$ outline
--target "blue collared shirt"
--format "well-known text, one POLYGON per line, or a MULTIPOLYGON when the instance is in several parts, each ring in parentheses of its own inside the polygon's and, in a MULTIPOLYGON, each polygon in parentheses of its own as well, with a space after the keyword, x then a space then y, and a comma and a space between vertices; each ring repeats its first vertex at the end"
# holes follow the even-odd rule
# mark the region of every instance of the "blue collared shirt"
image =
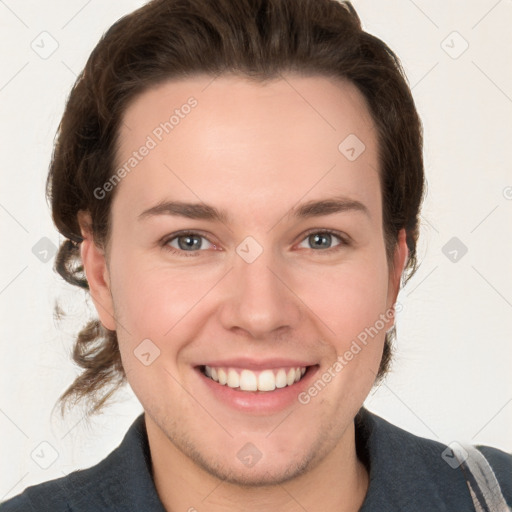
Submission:
MULTIPOLYGON (((446 445, 410 434, 362 408, 356 418, 356 443, 358 455, 368 467, 370 479, 368 491, 360 512, 395 512, 399 511, 422 512, 473 512, 474 508, 463 473, 459 468, 453 468, 441 457, 446 445)), ((166 512, 157 494, 152 475, 150 452, 144 418, 142 413, 133 423, 119 446, 98 464, 88 469, 76 471, 64 477, 28 487, 24 492, 0 505, 0 512, 166 512)), ((512 506, 512 455, 491 447, 479 447, 490 463, 497 477, 508 505, 512 506)))

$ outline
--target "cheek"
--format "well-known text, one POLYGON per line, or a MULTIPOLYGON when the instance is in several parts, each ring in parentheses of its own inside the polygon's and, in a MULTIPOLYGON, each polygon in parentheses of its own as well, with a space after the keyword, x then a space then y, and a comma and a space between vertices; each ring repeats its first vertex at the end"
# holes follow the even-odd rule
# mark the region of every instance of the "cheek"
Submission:
MULTIPOLYGON (((350 264, 310 272, 301 276, 300 292, 298 294, 324 325, 328 327, 327 333, 338 350, 343 350, 345 346, 367 329, 375 325, 381 314, 385 313, 388 285, 387 264, 381 260, 369 259, 360 259, 350 264)), ((383 336, 387 328, 382 328, 382 322, 378 323, 383 336)))
POLYGON ((193 335, 194 325, 190 325, 190 318, 195 317, 202 308, 205 297, 219 279, 219 270, 211 268, 200 270, 185 265, 179 268, 171 268, 164 263, 155 263, 153 259, 133 250, 130 255, 119 257, 115 260, 115 271, 112 275, 113 293, 117 321, 121 324, 121 337, 132 346, 147 338, 154 340, 162 350, 169 345, 169 339, 173 339, 172 348, 177 351, 181 347, 178 338, 184 328, 188 325, 188 334, 193 335))

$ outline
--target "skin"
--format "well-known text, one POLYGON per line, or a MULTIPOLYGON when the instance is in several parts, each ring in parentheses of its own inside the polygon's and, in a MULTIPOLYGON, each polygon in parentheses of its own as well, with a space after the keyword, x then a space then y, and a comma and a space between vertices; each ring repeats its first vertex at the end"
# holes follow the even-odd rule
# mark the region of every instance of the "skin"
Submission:
MULTIPOLYGON (((287 75, 263 84, 226 74, 214 79, 202 76, 167 82, 142 93, 125 111, 117 163, 124 163, 162 121, 194 95, 198 104, 116 187, 112 208, 112 234, 105 253, 94 244, 86 211, 79 214, 83 237, 81 253, 96 309, 104 326, 117 332, 127 380, 144 408, 156 489, 167 511, 208 510, 356 511, 361 506, 368 487, 368 472, 356 456, 353 419, 372 387, 379 367, 386 330, 392 327, 392 319, 307 406, 299 403, 273 414, 244 414, 206 394, 194 365, 204 361, 238 356, 299 358, 318 363, 320 376, 349 348, 352 341, 395 304, 407 255, 404 230, 400 231, 391 266, 387 263, 382 226, 382 207, 375 127, 362 95, 351 83, 318 76, 287 75), (163 200, 205 203, 227 212, 226 222, 162 215, 138 219, 140 213, 163 200), (336 195, 363 202, 369 215, 352 210, 297 220, 289 211, 310 200, 330 199, 336 195), (159 241, 180 230, 200 231, 202 249, 169 253, 159 241), (349 161, 337 147, 351 133, 365 143, 365 151, 354 161, 349 161), (160 349, 160 357, 146 367, 133 353, 143 339, 149 339, 160 349), (264 250, 254 262, 246 263, 235 250, 247 236, 252 236, 264 250), (252 468, 241 464, 236 454, 248 441, 255 445, 263 456, 252 468), (349 241, 347 246, 334 235, 324 248, 315 248, 308 231, 336 230, 349 241)), ((180 251, 176 237, 171 246, 180 251)))

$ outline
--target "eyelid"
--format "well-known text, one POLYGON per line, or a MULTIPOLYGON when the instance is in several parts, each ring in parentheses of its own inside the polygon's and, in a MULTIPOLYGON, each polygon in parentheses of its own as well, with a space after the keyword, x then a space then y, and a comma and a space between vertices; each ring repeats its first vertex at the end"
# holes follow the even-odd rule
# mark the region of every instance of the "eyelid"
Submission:
MULTIPOLYGON (((198 236, 205 239, 217 250, 222 250, 219 245, 212 241, 210 239, 205 233, 199 230, 180 230, 182 231, 175 232, 162 238, 160 242, 162 248, 172 253, 187 256, 194 256, 208 249, 202 249, 191 251, 186 251, 175 248, 169 245, 170 242, 179 237, 188 235, 193 236, 198 236)), ((334 251, 338 248, 350 245, 351 241, 350 237, 344 233, 328 228, 311 228, 311 229, 302 234, 298 242, 299 243, 303 243, 311 234, 329 234, 334 236, 340 240, 339 244, 333 247, 318 250, 310 249, 315 252, 324 252, 326 253, 334 251)))
POLYGON ((201 249, 193 251, 186 251, 170 246, 169 243, 177 238, 184 236, 197 236, 206 239, 216 250, 220 250, 219 245, 214 242, 203 232, 199 230, 182 230, 165 236, 159 241, 159 244, 163 249, 173 253, 189 256, 192 255, 192 256, 205 251, 205 249, 201 249))
POLYGON ((316 252, 329 252, 332 250, 336 250, 336 248, 351 245, 351 238, 344 233, 339 231, 327 228, 313 228, 302 234, 298 243, 301 243, 313 234, 328 234, 332 235, 336 237, 340 240, 339 244, 333 247, 326 249, 318 250, 310 249, 316 252))

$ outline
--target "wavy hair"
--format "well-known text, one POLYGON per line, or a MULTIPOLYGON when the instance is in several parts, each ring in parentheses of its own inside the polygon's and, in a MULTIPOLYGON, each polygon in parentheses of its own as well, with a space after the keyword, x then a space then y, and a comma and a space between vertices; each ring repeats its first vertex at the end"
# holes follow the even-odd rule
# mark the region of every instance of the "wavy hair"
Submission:
MULTIPOLYGON (((409 258, 401 280, 404 285, 417 269, 416 247, 419 234, 419 214, 425 186, 422 143, 422 127, 405 74, 398 58, 384 42, 363 30, 358 16, 351 3, 332 0, 153 0, 114 23, 97 44, 70 92, 55 140, 46 189, 56 227, 66 239, 60 246, 55 265, 56 270, 69 284, 88 289, 79 251, 82 238, 77 217, 79 209, 91 214, 94 241, 98 247, 105 248, 109 239, 111 226, 110 217, 113 192, 100 200, 93 193, 112 177, 116 168, 116 152, 120 123, 129 103, 147 89, 167 80, 205 73, 214 76, 224 73, 236 73, 256 81, 272 80, 287 71, 349 80, 363 94, 377 128, 383 213, 383 226, 388 264, 392 264, 399 230, 405 227, 409 258)), ((62 415, 65 408, 85 400, 88 404, 87 416, 98 413, 116 390, 126 382, 115 331, 108 330, 97 320, 92 320, 80 330, 74 343, 72 358, 82 371, 59 399, 62 415)), ((396 332, 394 328, 387 333, 377 381, 388 371, 396 332)))

